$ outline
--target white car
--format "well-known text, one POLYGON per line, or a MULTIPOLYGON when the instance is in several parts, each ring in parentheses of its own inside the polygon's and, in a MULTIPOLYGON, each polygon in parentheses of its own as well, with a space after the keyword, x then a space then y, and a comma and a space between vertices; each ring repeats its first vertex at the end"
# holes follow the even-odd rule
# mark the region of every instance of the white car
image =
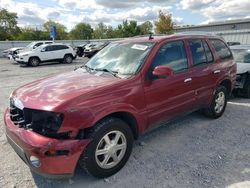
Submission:
POLYGON ((54 42, 52 41, 34 41, 36 42, 32 42, 25 47, 16 47, 8 49, 3 51, 3 55, 4 53, 6 57, 7 56, 10 59, 15 59, 15 55, 16 55, 21 52, 26 51, 28 51, 36 48, 44 44, 50 44, 54 42))
POLYGON ((72 47, 64 44, 54 43, 52 44, 48 44, 42 45, 32 50, 28 51, 24 51, 16 55, 15 60, 17 62, 20 64, 24 64, 32 66, 37 66, 41 63, 46 62, 57 61, 67 63, 72 63, 73 59, 76 57, 76 53, 72 47))

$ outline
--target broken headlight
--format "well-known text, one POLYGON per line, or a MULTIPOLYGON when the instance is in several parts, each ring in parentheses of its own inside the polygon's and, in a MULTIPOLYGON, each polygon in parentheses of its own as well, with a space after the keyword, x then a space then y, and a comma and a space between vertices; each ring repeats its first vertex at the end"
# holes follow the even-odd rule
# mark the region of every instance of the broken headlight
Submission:
POLYGON ((31 110, 31 123, 30 127, 33 131, 43 135, 46 136, 51 136, 55 135, 61 126, 61 125, 63 121, 63 114, 59 113, 51 112, 36 110, 31 110))

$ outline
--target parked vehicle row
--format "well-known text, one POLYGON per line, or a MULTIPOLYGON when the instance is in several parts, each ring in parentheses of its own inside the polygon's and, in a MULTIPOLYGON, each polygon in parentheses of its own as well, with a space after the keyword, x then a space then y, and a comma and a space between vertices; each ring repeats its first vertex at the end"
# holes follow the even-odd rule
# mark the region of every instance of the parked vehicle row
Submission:
POLYGON ((85 43, 80 45, 76 47, 77 53, 78 56, 80 57, 84 56, 90 58, 95 55, 95 54, 101 50, 110 43, 108 42, 99 42, 97 43, 85 43))
MULTIPOLYGON (((202 110, 206 116, 216 119, 222 116, 227 106, 227 100, 233 89, 236 79, 236 65, 231 51, 223 39, 218 36, 198 34, 200 35, 176 34, 178 35, 141 37, 128 39, 111 43, 92 58, 83 66, 73 71, 38 80, 17 89, 10 95, 10 105, 6 110, 4 117, 6 128, 6 134, 8 141, 15 151, 32 170, 42 175, 52 177, 66 177, 73 176, 77 163, 91 175, 101 178, 111 176, 120 170, 127 162, 132 150, 134 140, 150 129, 166 123, 176 118, 197 110, 202 110)), ((45 47, 41 47, 39 53, 43 53, 45 47)))
POLYGON ((28 45, 29 46, 23 47, 11 48, 3 51, 3 52, 8 58, 17 62, 17 63, 35 66, 39 65, 40 63, 54 61, 58 61, 62 62, 71 63, 73 59, 77 57, 77 56, 81 57, 84 56, 90 58, 110 43, 108 42, 100 42, 84 43, 74 48, 73 46, 66 44, 55 43, 52 41, 36 41, 38 42, 33 42, 28 45))
POLYGON ((29 51, 38 47, 44 44, 51 44, 54 42, 52 41, 35 41, 37 42, 32 42, 28 45, 25 47, 17 47, 8 49, 3 51, 4 55, 5 53, 6 55, 9 59, 14 59, 15 61, 15 56, 19 53, 23 52, 24 51, 29 51))

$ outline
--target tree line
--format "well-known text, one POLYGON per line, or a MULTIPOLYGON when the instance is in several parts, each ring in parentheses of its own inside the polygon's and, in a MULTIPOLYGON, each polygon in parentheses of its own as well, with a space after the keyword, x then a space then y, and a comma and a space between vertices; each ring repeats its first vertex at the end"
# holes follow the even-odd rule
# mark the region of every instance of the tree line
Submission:
POLYGON ((146 35, 154 31, 157 34, 171 34, 174 32, 174 28, 175 24, 172 19, 172 15, 167 12, 159 11, 158 19, 154 22, 154 26, 149 20, 139 25, 136 20, 125 20, 120 24, 116 27, 108 26, 101 22, 94 29, 90 24, 81 22, 76 25, 71 31, 67 32, 67 28, 63 24, 56 22, 52 20, 49 20, 43 24, 42 28, 39 29, 30 27, 18 27, 18 18, 17 13, 7 11, 6 9, 0 9, 0 41, 9 40, 49 40, 50 38, 49 33, 51 25, 55 25, 57 32, 57 40, 79 40, 100 39, 121 38, 128 37, 132 37, 138 35, 146 35))

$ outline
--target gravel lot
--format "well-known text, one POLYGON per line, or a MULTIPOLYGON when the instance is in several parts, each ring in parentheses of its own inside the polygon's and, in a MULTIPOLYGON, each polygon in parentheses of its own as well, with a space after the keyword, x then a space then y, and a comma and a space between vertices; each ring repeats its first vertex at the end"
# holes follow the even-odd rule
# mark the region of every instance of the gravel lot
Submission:
POLYGON ((32 173, 29 169, 17 155, 6 141, 3 119, 3 114, 5 109, 9 102, 8 99, 10 93, 16 88, 24 84, 42 77, 53 74, 74 69, 76 66, 80 66, 87 59, 77 59, 72 65, 59 64, 45 65, 34 68, 28 67, 22 67, 5 59, 0 59, 0 157, 1 161, 0 166, 0 187, 109 187, 188 187, 192 188, 211 187, 250 187, 250 99, 235 98, 231 99, 223 116, 217 120, 213 120, 206 118, 198 113, 194 113, 148 133, 139 139, 134 145, 132 154, 128 162, 120 172, 113 176, 107 179, 97 179, 87 175, 79 169, 77 169, 74 177, 69 180, 49 180, 32 173))

